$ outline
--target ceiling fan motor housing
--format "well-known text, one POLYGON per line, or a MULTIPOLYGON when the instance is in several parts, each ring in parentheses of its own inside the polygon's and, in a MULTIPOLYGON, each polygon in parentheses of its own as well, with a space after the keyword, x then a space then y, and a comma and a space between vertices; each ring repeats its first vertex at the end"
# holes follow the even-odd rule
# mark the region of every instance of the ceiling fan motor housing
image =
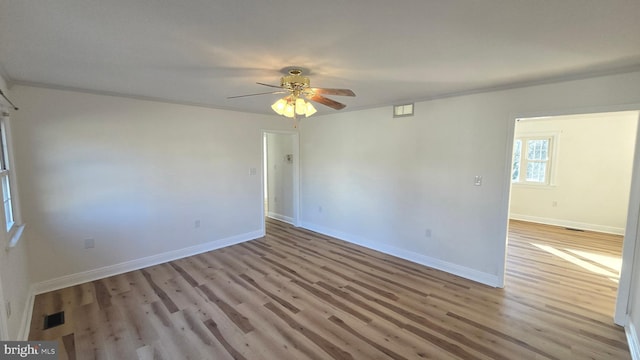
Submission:
POLYGON ((297 69, 293 69, 289 71, 289 75, 285 76, 281 78, 281 87, 291 90, 297 90, 299 91, 309 87, 310 86, 310 82, 309 78, 301 75, 302 71, 297 69))

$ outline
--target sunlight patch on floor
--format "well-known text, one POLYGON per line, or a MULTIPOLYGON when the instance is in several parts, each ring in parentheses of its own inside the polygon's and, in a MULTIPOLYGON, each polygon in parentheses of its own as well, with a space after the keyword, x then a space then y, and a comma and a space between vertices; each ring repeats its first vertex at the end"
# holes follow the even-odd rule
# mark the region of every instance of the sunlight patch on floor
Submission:
POLYGON ((616 273, 620 273, 619 272, 621 268, 622 261, 621 257, 610 256, 588 252, 580 250, 566 249, 565 250, 592 261, 597 263, 610 269, 616 273))
POLYGON ((621 264, 621 259, 613 257, 576 250, 570 249, 564 249, 560 250, 551 246, 533 243, 529 243, 532 245, 551 254, 561 258, 585 269, 593 273, 605 276, 615 283, 618 283, 619 275, 619 271, 621 264), (578 256, 599 264, 599 266, 587 261, 581 259, 578 256))

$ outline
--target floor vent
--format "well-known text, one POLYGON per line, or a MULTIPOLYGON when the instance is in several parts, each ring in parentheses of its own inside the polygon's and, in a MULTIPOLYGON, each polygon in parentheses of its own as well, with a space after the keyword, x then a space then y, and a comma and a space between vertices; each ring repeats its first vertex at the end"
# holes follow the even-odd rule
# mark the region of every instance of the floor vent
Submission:
POLYGON ((581 229, 571 228, 564 228, 567 230, 572 231, 583 232, 585 231, 581 229))
POLYGON ((64 324, 64 311, 45 316, 44 321, 44 327, 43 329, 45 330, 64 324))

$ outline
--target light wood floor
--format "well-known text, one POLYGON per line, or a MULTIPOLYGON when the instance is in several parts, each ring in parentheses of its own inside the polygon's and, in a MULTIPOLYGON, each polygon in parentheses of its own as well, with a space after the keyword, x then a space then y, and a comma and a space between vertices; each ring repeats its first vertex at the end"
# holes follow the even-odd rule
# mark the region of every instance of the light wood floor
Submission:
POLYGON ((496 289, 321 235, 269 220, 265 238, 160 265, 36 296, 30 339, 37 340, 57 339, 60 343, 60 359, 460 359, 630 359, 623 329, 613 324, 612 318, 616 289, 617 270, 610 269, 604 260, 620 257, 621 237, 513 221, 510 228, 507 288, 496 289), (65 310, 67 323, 56 328, 42 330, 43 315, 65 310))

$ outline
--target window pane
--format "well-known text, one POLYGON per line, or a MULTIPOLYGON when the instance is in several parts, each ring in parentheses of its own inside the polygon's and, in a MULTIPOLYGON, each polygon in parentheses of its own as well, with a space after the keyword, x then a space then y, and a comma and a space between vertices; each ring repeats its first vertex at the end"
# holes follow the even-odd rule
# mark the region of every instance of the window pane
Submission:
POLYGON ((533 141, 528 141, 527 144, 528 151, 527 154, 527 159, 534 159, 535 157, 535 142, 533 141))
POLYGON ((541 140, 541 160, 547 160, 548 158, 548 151, 549 141, 547 140, 541 140))
POLYGON ((527 157, 528 160, 547 160, 549 143, 549 139, 542 139, 540 140, 531 140, 527 141, 528 150, 527 157))
POLYGON ((4 174, 2 177, 2 184, 3 200, 5 201, 11 198, 10 192, 8 174, 4 174))
POLYGON ((529 162, 527 165, 527 169, 526 180, 530 182, 540 182, 544 183, 546 175, 546 162, 529 162))
POLYGON ((512 181, 519 181, 520 174, 521 156, 522 141, 518 139, 514 142, 513 164, 512 169, 512 181))
POLYGON ((12 202, 8 201, 4 203, 4 206, 5 214, 7 214, 6 219, 7 219, 6 230, 9 231, 13 225, 14 223, 12 211, 11 203, 12 202))
POLYGON ((10 230, 14 222, 12 205, 11 198, 11 194, 8 174, 4 174, 1 181, 2 183, 3 200, 4 206, 5 216, 7 231, 10 230))
POLYGON ((4 122, 0 123, 0 139, 1 143, 0 148, 0 169, 3 170, 7 170, 8 168, 7 164, 8 164, 7 154, 6 141, 6 134, 4 126, 4 122))

